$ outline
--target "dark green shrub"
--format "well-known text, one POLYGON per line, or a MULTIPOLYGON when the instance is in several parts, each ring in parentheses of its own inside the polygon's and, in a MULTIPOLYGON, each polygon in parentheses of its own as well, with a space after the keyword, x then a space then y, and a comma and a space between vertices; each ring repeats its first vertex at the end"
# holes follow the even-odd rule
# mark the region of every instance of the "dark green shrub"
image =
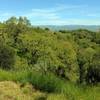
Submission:
POLYGON ((13 67, 14 63, 14 59, 15 55, 14 51, 11 47, 4 45, 0 45, 0 67, 3 69, 11 69, 13 67))
POLYGON ((100 82, 100 68, 94 67, 93 66, 89 68, 88 71, 86 78, 87 83, 88 83, 92 84, 90 83, 95 84, 99 82, 100 82))
POLYGON ((86 79, 87 83, 92 84, 96 84, 100 82, 100 53, 98 52, 96 52, 93 57, 89 67, 87 71, 86 79))

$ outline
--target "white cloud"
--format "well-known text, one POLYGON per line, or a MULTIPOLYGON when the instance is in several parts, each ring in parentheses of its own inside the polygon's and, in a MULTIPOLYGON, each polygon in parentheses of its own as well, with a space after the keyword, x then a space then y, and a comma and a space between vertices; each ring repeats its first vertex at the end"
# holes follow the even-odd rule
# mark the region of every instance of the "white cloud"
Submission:
POLYGON ((76 24, 90 25, 95 24, 97 25, 100 24, 99 20, 100 14, 88 12, 89 11, 85 11, 86 8, 87 10, 88 6, 86 5, 70 5, 58 4, 53 8, 37 9, 33 9, 27 12, 20 12, 20 15, 18 12, 14 13, 5 12, 3 13, 0 12, 0 20, 5 20, 10 17, 13 16, 25 16, 29 18, 32 22, 33 25, 61 25, 76 24), (92 17, 92 19, 87 18, 89 17, 92 17))

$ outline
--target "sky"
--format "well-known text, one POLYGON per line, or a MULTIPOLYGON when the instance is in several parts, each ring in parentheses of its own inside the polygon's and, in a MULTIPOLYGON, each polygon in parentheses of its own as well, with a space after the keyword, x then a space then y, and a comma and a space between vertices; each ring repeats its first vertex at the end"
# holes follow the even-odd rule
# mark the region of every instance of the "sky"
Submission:
POLYGON ((24 16, 26 17, 31 21, 32 25, 100 25, 100 0, 0 0, 0 21, 2 21, 6 20, 12 16, 17 16, 15 17, 24 16))

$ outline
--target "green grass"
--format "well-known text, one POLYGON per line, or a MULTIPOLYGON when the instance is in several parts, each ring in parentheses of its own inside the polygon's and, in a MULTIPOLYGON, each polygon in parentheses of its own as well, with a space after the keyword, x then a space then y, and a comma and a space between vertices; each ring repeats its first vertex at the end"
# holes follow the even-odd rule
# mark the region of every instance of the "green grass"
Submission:
MULTIPOLYGON (((97 86, 84 86, 80 85, 80 86, 76 84, 62 80, 57 77, 54 75, 50 73, 46 74, 41 73, 37 71, 30 71, 32 72, 25 70, 27 71, 10 71, 0 70, 0 81, 14 81, 14 82, 22 84, 24 87, 27 83, 32 84, 32 86, 37 90, 39 90, 44 93, 47 94, 47 99, 48 100, 100 100, 100 97, 99 92, 100 94, 100 89, 99 85, 97 86)), ((30 92, 26 89, 22 90, 26 93, 30 92)), ((46 99, 42 99, 46 97, 41 97, 39 98, 43 98, 39 100, 46 100, 46 99)))
POLYGON ((30 82, 34 87, 35 85, 35 88, 42 90, 40 91, 49 92, 60 92, 61 90, 60 91, 63 82, 58 78, 54 75, 50 73, 46 74, 41 73, 37 72, 32 72, 34 73, 30 73, 29 78, 30 82))
POLYGON ((27 71, 23 70, 25 71, 17 71, 19 72, 15 71, 8 71, 0 70, 0 81, 4 81, 5 80, 19 82, 23 84, 28 83, 28 82, 32 84, 35 88, 41 90, 41 91, 50 92, 57 92, 61 89, 62 83, 62 81, 54 75, 52 74, 44 74, 39 72, 33 71, 32 72, 25 70, 27 71))

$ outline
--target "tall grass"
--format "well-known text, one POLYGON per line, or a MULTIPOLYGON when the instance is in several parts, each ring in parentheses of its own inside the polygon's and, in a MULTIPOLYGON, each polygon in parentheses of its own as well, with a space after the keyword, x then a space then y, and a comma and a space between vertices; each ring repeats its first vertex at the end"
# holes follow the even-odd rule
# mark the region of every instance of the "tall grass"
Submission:
POLYGON ((54 75, 50 73, 46 74, 41 73, 37 72, 34 72, 30 73, 29 77, 30 83, 34 86, 36 86, 34 87, 43 91, 50 92, 58 92, 62 91, 60 90, 62 85, 62 81, 54 75))
POLYGON ((26 81, 27 83, 28 79, 27 81, 28 77, 28 72, 24 71, 18 71, 20 72, 14 71, 10 71, 0 70, 0 81, 6 81, 4 80, 9 81, 22 82, 26 81))
POLYGON ((19 82, 23 84, 29 83, 33 85, 34 87, 35 88, 40 90, 44 92, 51 93, 53 94, 49 95, 47 100, 55 100, 57 99, 55 98, 60 98, 56 100, 63 100, 61 99, 64 98, 65 100, 69 99, 67 100, 100 100, 100 94, 99 96, 100 91, 100 87, 98 86, 81 86, 80 84, 80 86, 73 83, 62 80, 57 77, 53 74, 52 73, 44 74, 40 72, 36 71, 26 71, 28 70, 20 71, 8 71, 0 70, 0 81, 4 81, 6 80, 10 81, 19 82), (50 99, 53 98, 55 99, 50 99), (68 99, 65 99, 66 98, 68 99))
POLYGON ((37 89, 42 90, 40 91, 51 92, 58 92, 59 90, 59 93, 62 85, 62 81, 54 75, 50 73, 46 74, 40 73, 42 72, 34 71, 27 71, 29 70, 20 71, 16 72, 18 71, 8 71, 0 70, 0 81, 4 81, 5 80, 18 82, 26 84, 24 83, 30 83, 37 89))

